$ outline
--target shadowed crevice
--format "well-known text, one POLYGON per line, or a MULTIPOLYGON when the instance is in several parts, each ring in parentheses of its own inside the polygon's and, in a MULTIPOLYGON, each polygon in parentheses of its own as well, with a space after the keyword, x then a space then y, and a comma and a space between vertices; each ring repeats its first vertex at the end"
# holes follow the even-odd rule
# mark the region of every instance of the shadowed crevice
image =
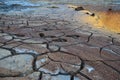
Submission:
POLYGON ((79 72, 80 75, 84 77, 88 80, 93 80, 90 78, 86 75, 81 72, 79 72))
POLYGON ((93 33, 91 33, 89 37, 88 35, 88 38, 87 43, 88 43, 93 35, 93 33))
POLYGON ((108 67, 109 67, 115 71, 120 74, 120 71, 115 68, 111 65, 108 64, 103 61, 101 61, 102 63, 108 67))

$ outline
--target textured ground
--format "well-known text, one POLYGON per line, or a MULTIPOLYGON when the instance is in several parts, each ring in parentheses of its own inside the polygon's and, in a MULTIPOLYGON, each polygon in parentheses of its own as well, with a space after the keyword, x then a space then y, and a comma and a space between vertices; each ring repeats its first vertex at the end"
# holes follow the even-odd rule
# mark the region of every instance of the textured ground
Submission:
POLYGON ((85 25, 79 24, 77 25, 69 21, 61 19, 52 19, 50 18, 37 15, 38 16, 13 16, 1 15, 0 20, 0 80, 120 80, 120 36, 115 37, 111 35, 98 32, 90 29, 92 28, 85 25))

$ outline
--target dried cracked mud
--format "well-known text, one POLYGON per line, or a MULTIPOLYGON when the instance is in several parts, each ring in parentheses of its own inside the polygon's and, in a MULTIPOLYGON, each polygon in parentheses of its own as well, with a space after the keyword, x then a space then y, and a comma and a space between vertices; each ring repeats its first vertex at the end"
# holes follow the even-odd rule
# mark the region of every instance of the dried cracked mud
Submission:
POLYGON ((93 32, 89 29, 87 30, 83 30, 87 26, 81 25, 79 23, 79 26, 74 28, 72 27, 75 26, 72 22, 64 20, 58 19, 51 19, 47 17, 37 16, 15 16, 1 15, 0 20, 0 80, 120 80, 120 41, 120 37, 114 38, 116 37, 104 35, 100 33, 93 32))

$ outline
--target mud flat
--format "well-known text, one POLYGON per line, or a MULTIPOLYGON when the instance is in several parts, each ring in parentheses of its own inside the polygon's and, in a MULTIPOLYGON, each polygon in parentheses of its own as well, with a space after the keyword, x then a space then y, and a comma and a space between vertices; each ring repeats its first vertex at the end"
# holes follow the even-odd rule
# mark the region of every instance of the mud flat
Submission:
POLYGON ((51 6, 47 8, 40 8, 33 14, 23 15, 17 13, 17 15, 13 15, 9 14, 10 15, 2 14, 0 16, 0 80, 119 80, 120 78, 120 67, 119 69, 120 61, 120 36, 119 34, 105 31, 103 31, 98 23, 102 23, 98 20, 97 22, 98 17, 88 10, 77 11, 76 12, 74 8, 68 8, 68 6, 66 5, 54 5, 55 7, 51 6), (94 25, 100 27, 100 29, 95 28, 93 24, 92 23, 96 24, 94 25), (44 10, 42 11, 48 10, 48 12, 41 12, 38 10, 44 10), (88 20, 86 19, 89 19, 93 21, 91 22, 88 20))

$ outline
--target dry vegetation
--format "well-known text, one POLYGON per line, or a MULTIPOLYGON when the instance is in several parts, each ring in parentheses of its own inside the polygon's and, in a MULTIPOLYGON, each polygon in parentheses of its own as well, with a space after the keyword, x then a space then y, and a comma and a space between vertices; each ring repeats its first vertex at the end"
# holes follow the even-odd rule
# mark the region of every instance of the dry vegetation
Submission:
POLYGON ((99 15, 101 20, 104 25, 104 27, 108 30, 115 32, 120 33, 120 12, 116 11, 112 12, 114 11, 109 11, 107 12, 100 12, 99 15))

